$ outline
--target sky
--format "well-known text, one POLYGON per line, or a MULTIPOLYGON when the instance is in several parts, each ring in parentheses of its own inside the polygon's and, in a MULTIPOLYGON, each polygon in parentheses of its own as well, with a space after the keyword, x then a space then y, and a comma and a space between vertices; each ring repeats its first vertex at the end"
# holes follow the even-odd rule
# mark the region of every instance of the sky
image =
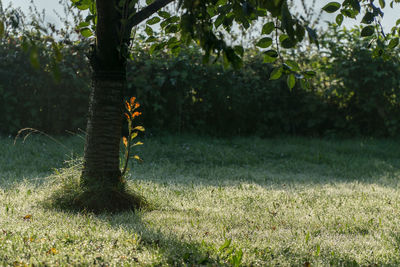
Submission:
MULTIPOLYGON (((62 11, 61 7, 57 0, 34 0, 39 10, 46 9, 47 19, 53 23, 57 23, 57 17, 53 14, 53 10, 62 11)), ((397 19, 400 18, 400 4, 397 4, 394 9, 391 9, 388 4, 384 11, 385 14, 384 19, 382 24, 386 32, 389 32, 391 28, 395 25, 397 19)), ((8 5, 11 1, 14 7, 21 7, 24 11, 28 10, 28 7, 31 0, 2 0, 4 7, 8 5)), ((318 10, 326 4, 332 0, 316 0, 316 10, 318 10)), ((335 15, 324 13, 322 20, 334 21, 335 15)), ((356 23, 354 20, 348 19, 345 22, 345 26, 351 26, 356 23)), ((313 0, 306 0, 306 2, 311 3, 313 0)), ((300 0, 294 0, 295 2, 300 3, 300 0)), ((359 21, 361 18, 361 14, 358 17, 359 21)), ((335 0, 340 2, 342 0, 335 0)))

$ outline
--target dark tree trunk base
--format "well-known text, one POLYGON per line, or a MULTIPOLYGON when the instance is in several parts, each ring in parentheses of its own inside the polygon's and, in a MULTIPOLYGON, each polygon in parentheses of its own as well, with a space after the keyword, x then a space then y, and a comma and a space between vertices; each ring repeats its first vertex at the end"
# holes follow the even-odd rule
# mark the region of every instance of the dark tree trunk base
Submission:
POLYGON ((73 199, 73 205, 77 210, 82 211, 87 211, 92 212, 98 214, 104 212, 109 212, 113 213, 115 212, 132 211, 144 209, 148 206, 147 203, 143 197, 139 195, 129 191, 116 188, 112 189, 108 188, 101 190, 91 190, 83 191, 73 199))
POLYGON ((150 206, 143 196, 140 195, 131 190, 124 188, 104 188, 100 189, 90 188, 91 189, 81 187, 77 179, 72 183, 66 183, 62 185, 62 187, 52 192, 51 196, 45 201, 45 206, 62 210, 76 212, 91 212, 98 214, 105 212, 114 213, 128 211, 147 210, 150 206))
POLYGON ((96 214, 104 212, 114 213, 126 211, 147 210, 151 209, 151 206, 141 194, 136 192, 135 189, 126 183, 122 183, 117 186, 104 186, 100 184, 96 186, 92 185, 88 187, 82 185, 80 177, 82 170, 82 165, 78 164, 61 170, 57 176, 57 182, 54 188, 49 190, 50 195, 43 203, 45 208, 74 212, 92 212, 96 214))

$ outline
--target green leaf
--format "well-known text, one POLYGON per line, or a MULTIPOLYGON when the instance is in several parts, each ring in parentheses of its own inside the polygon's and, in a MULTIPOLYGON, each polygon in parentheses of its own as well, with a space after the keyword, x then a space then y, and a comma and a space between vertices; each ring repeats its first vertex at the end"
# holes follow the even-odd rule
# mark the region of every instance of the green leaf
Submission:
POLYGON ((77 27, 79 29, 84 28, 90 26, 90 22, 85 22, 87 21, 83 22, 80 22, 77 27))
POLYGON ((304 39, 305 33, 305 29, 299 22, 296 26, 296 30, 295 33, 298 41, 300 42, 304 39))
POLYGON ((264 55, 263 63, 272 63, 276 61, 277 59, 278 58, 267 56, 269 55, 264 55))
POLYGON ((287 60, 285 61, 286 65, 288 65, 291 69, 291 70, 296 72, 299 71, 300 71, 300 67, 299 67, 298 63, 292 60, 287 60))
POLYGON ((325 12, 329 13, 333 13, 340 9, 341 5, 340 3, 336 2, 331 2, 329 3, 322 8, 325 12))
POLYGON ((214 24, 215 28, 217 28, 223 23, 225 16, 223 15, 219 15, 215 21, 214 24))
POLYGON ((354 19, 357 16, 358 12, 352 9, 342 9, 341 12, 344 16, 354 19))
POLYGON ((277 58, 279 55, 277 51, 275 50, 269 50, 262 53, 265 55, 273 58, 277 58))
POLYGON ((309 39, 311 43, 315 43, 317 46, 318 48, 319 46, 319 44, 317 32, 313 29, 307 26, 306 25, 307 34, 308 32, 309 39))
POLYGON ((283 68, 281 67, 277 67, 279 68, 274 68, 270 75, 270 79, 269 77, 270 80, 275 80, 279 79, 282 75, 283 71, 283 68))
POLYGON ((179 28, 177 24, 171 24, 166 27, 165 28, 165 33, 175 33, 179 31, 179 28))
POLYGON ((148 37, 145 41, 146 43, 155 42, 159 40, 156 38, 157 37, 152 36, 148 37))
POLYGON ((296 83, 296 79, 294 74, 290 74, 287 78, 287 84, 290 90, 292 90, 294 87, 296 83))
POLYGON ((367 12, 364 16, 361 22, 362 23, 366 24, 370 24, 374 21, 375 15, 371 12, 367 12))
POLYGON ((145 31, 148 36, 152 36, 153 35, 153 31, 152 28, 147 25, 146 26, 145 31))
POLYGON ((148 23, 146 24, 153 25, 161 21, 162 20, 158 17, 154 17, 150 19, 146 22, 148 23))
POLYGON ((262 34, 266 34, 267 35, 271 33, 275 28, 275 26, 274 22, 269 22, 265 24, 262 29, 262 34))
POLYGON ((159 16, 166 19, 167 18, 171 17, 171 14, 165 11, 159 11, 158 14, 159 16))
POLYGON ((241 56, 243 56, 244 52, 244 50, 242 46, 237 45, 237 46, 234 47, 234 49, 235 53, 236 53, 241 56))
POLYGON ((316 72, 314 71, 304 71, 303 73, 306 78, 311 78, 316 76, 316 72))
POLYGON ((385 0, 379 0, 379 3, 382 9, 384 9, 386 5, 385 0))
POLYGON ((207 6, 207 12, 210 17, 214 17, 216 14, 216 7, 211 5, 207 6))
POLYGON ((281 43, 287 39, 289 38, 289 36, 285 34, 281 34, 279 37, 279 42, 281 43))
POLYGON ((281 44, 283 48, 287 48, 286 49, 295 47, 296 43, 293 39, 289 38, 285 38, 282 42, 281 40, 281 44))
MULTIPOLYGON (((155 43, 151 46, 149 50, 150 54, 152 54, 163 49, 165 47, 165 43, 163 42, 160 43, 158 42, 156 43, 155 43)), ((149 38, 151 38, 150 36, 149 38)))
POLYGON ((354 10, 357 11, 358 14, 361 10, 361 8, 359 0, 347 0, 347 1, 354 10))
POLYGON ((301 79, 300 82, 300 86, 303 88, 301 89, 308 90, 311 88, 310 84, 307 79, 301 79))
POLYGON ((336 23, 340 26, 341 26, 344 19, 344 18, 343 14, 338 14, 336 17, 336 23))
POLYGON ((388 48, 391 49, 392 49, 398 46, 399 42, 399 38, 396 38, 392 39, 389 43, 388 48))
POLYGON ((294 26, 294 21, 292 16, 290 12, 286 1, 283 1, 283 3, 281 9, 281 26, 285 31, 290 38, 293 39, 294 39, 295 35, 294 26))
POLYGON ((77 7, 78 9, 83 10, 89 9, 91 5, 93 5, 94 1, 93 3, 94 0, 72 0, 73 4, 73 6, 77 7))
POLYGON ((367 37, 373 35, 374 33, 374 26, 370 25, 365 27, 364 27, 361 32, 361 36, 363 37, 367 37))
POLYGON ((263 48, 266 48, 272 45, 273 41, 272 38, 268 37, 265 37, 261 39, 257 42, 256 46, 263 48))
POLYGON ((83 36, 86 38, 87 38, 93 35, 92 31, 88 28, 82 28, 84 29, 80 29, 80 32, 82 35, 83 36))

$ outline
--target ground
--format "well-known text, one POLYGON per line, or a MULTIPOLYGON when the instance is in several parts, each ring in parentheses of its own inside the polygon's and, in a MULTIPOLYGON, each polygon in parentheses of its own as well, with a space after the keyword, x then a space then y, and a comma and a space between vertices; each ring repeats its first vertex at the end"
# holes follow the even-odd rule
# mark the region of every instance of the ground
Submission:
POLYGON ((0 138, 0 265, 70 265, 135 265, 139 266, 222 265, 264 266, 281 265, 400 265, 400 229, 400 142, 393 140, 360 139, 344 140, 329 140, 298 138, 261 139, 252 137, 224 139, 189 136, 167 136, 141 139, 146 144, 135 151, 144 159, 144 163, 132 163, 127 183, 151 203, 151 209, 134 212, 97 215, 54 208, 50 203, 52 194, 79 175, 79 161, 83 147, 83 140, 78 137, 59 138, 64 147, 44 137, 32 136, 23 145, 20 141, 14 146, 12 138, 0 138))

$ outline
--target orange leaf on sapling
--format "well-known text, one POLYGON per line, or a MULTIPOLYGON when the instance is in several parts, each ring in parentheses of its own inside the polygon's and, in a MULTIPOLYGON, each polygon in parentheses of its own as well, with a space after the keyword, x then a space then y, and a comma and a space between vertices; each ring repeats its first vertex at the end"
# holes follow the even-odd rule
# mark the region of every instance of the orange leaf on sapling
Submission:
POLYGON ((128 146, 128 142, 126 137, 124 135, 123 139, 123 143, 125 146, 126 148, 128 146))
POLYGON ((136 99, 136 97, 131 97, 130 101, 130 105, 133 106, 134 106, 134 103, 136 99))
POLYGON ((137 112, 135 112, 132 114, 132 118, 134 118, 141 115, 143 113, 139 112, 135 111, 137 112))
POLYGON ((124 113, 125 117, 126 115, 127 120, 130 120, 130 117, 128 113, 124 113))
POLYGON ((127 110, 130 111, 131 111, 131 105, 126 101, 125 105, 127 110))
POLYGON ((135 104, 135 109, 140 107, 140 104, 138 103, 135 104))

